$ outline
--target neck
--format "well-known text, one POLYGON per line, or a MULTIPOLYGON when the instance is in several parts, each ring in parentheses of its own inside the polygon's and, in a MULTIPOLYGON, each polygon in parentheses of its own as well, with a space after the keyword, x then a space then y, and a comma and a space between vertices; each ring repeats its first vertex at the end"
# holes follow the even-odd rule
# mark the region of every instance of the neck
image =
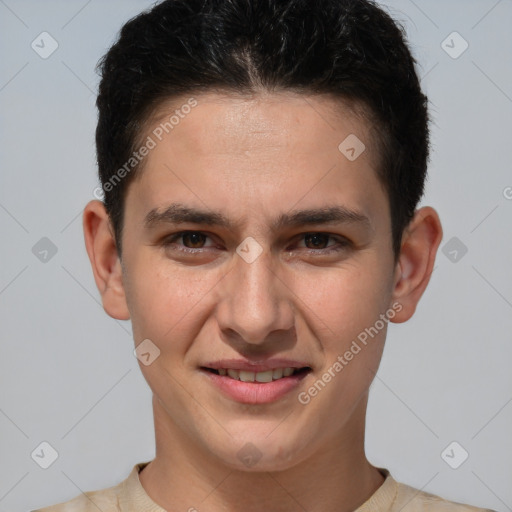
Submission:
POLYGON ((367 396, 358 407, 348 425, 341 428, 338 437, 312 456, 285 470, 273 472, 240 471, 224 465, 219 459, 205 452, 171 421, 157 399, 153 398, 156 440, 156 458, 139 473, 141 484, 152 500, 166 510, 199 510, 206 509, 212 512, 243 510, 247 512, 257 512, 267 509, 277 512, 294 512, 301 509, 310 512, 351 512, 364 503, 383 484, 384 476, 367 461, 364 451, 364 426, 367 396))

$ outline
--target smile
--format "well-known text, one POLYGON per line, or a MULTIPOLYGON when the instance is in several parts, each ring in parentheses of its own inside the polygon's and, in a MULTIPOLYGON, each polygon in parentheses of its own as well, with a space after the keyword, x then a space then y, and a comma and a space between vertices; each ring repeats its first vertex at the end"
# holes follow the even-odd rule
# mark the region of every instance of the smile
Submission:
POLYGON ((311 369, 308 367, 298 368, 287 367, 283 368, 277 368, 265 371, 256 372, 244 370, 231 369, 231 368, 226 369, 222 368, 216 369, 206 368, 206 370, 213 372, 221 376, 226 376, 232 379, 244 382, 252 382, 267 383, 287 377, 289 377, 300 372, 305 372, 311 369))
POLYGON ((243 404, 269 404, 287 396, 299 386, 303 378, 313 370, 309 367, 282 367, 257 371, 229 368, 217 368, 201 367, 200 369, 214 388, 227 398, 243 404))

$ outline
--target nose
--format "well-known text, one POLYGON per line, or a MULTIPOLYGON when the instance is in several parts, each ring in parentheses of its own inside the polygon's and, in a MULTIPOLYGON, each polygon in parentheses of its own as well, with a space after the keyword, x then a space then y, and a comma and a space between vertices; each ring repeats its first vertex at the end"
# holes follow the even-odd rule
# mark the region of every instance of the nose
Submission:
POLYGON ((276 265, 272 265, 270 251, 263 251, 255 260, 249 263, 236 254, 233 268, 222 281, 217 311, 217 320, 222 333, 234 342, 256 345, 272 344, 278 340, 284 347, 285 339, 290 342, 293 335, 294 321, 294 309, 292 303, 293 292, 288 288, 276 265))

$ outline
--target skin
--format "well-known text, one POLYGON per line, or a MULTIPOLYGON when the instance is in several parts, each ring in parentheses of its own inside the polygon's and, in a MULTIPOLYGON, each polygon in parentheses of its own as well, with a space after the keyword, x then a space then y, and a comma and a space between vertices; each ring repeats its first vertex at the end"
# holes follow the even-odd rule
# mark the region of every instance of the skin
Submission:
MULTIPOLYGON (((122 262, 118 256, 109 219, 100 200, 87 203, 83 218, 85 242, 105 311, 114 318, 132 321, 135 345, 148 338, 160 349, 160 356, 147 366, 138 363, 152 391, 156 438, 156 457, 139 475, 143 487, 155 503, 168 510, 251 511, 351 511, 361 505, 383 484, 383 475, 367 461, 364 451, 365 418, 369 387, 381 360, 386 334, 385 327, 305 406, 296 398, 326 372, 365 328, 371 327, 395 303, 393 323, 408 321, 429 281, 443 230, 433 207, 420 208, 404 233, 398 264, 394 264, 391 242, 391 224, 387 196, 374 171, 378 160, 368 122, 330 97, 302 96, 287 92, 240 97, 233 94, 201 93, 196 107, 145 157, 143 174, 127 188, 122 262), (270 404, 246 405, 223 396, 198 369, 205 362, 223 358, 261 359, 283 357, 308 362, 312 370, 291 393, 270 404), (142 220, 152 208, 162 208, 175 201, 194 207, 221 212, 240 225, 234 230, 194 224, 161 225, 148 232, 142 220), (361 212, 369 218, 369 226, 356 223, 271 228, 272 220, 281 213, 336 204, 361 212), (366 149, 355 161, 349 161, 337 147, 351 133, 366 144, 366 149), (254 237, 264 252, 249 264, 235 252, 246 237, 254 237), (257 463, 248 468, 236 453, 251 442, 262 456, 257 463), (171 234, 186 230, 200 230, 207 238, 180 238, 167 248, 162 244, 171 234), (339 238, 322 238, 317 246, 302 235, 322 232, 351 241, 348 246, 338 246, 339 238), (341 248, 340 252, 324 253, 332 246, 341 248), (182 253, 179 247, 198 251, 193 254, 182 253)), ((157 113, 164 115, 187 101, 163 105, 157 113)), ((146 137, 159 123, 149 123, 146 137)))

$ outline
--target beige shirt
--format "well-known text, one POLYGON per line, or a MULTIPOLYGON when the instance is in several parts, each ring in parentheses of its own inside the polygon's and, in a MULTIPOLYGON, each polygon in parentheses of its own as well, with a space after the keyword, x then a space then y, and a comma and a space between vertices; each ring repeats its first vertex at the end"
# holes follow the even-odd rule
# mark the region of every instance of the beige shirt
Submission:
MULTIPOLYGON (((166 512, 149 497, 142 486, 139 479, 139 473, 150 461, 136 464, 127 478, 117 485, 103 490, 87 492, 67 502, 36 510, 31 512, 96 512, 100 511, 105 512, 166 512)), ((418 490, 395 481, 386 469, 379 469, 386 478, 384 482, 368 500, 354 512, 438 512, 494 512, 489 509, 483 509, 448 501, 436 496, 418 490)))

